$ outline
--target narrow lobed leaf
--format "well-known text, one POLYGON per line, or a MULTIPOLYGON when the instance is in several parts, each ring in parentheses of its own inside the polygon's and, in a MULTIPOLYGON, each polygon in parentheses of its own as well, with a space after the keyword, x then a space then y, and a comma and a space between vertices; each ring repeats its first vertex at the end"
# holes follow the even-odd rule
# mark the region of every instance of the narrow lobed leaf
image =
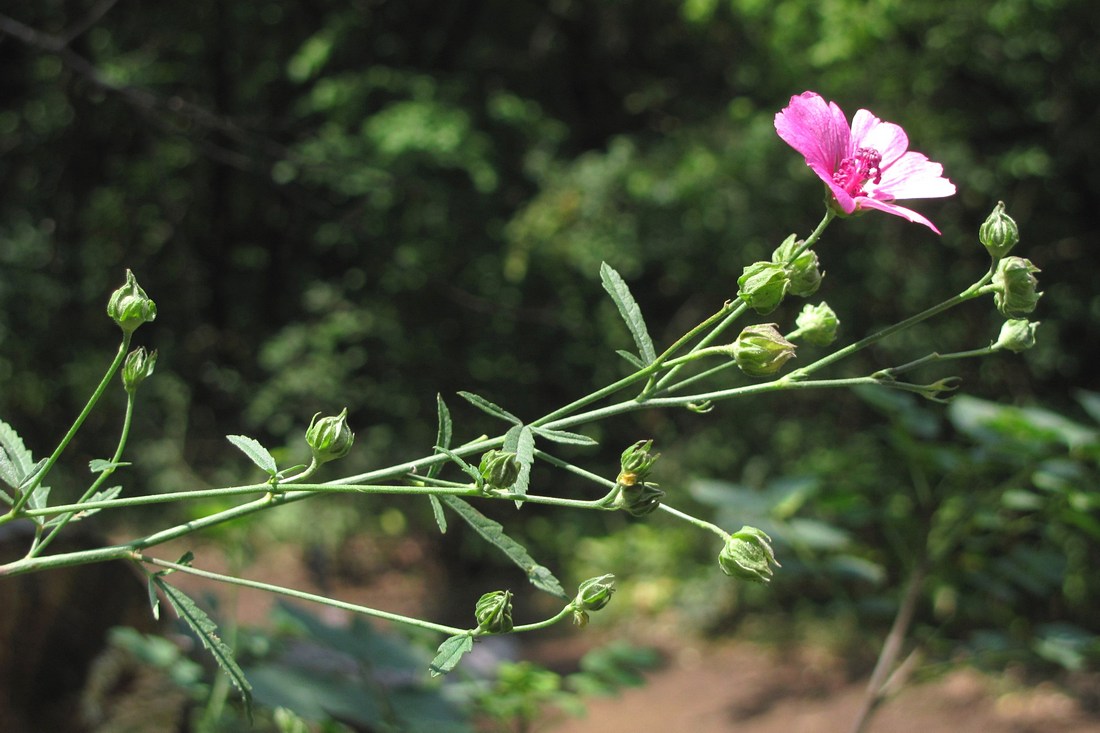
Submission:
POLYGON ((32 468, 34 461, 31 453, 25 446, 17 432, 7 423, 0 421, 0 479, 14 489, 19 487, 27 477, 33 473, 32 468))
POLYGON ((639 357, 632 353, 618 348, 615 353, 624 359, 637 369, 641 369, 645 367, 645 365, 639 357))
POLYGON ((447 448, 440 446, 435 446, 435 450, 445 455, 455 463, 466 473, 473 479, 475 484, 480 486, 482 481, 481 475, 477 468, 466 462, 463 458, 447 448))
POLYGON ((501 524, 485 516, 470 504, 459 497, 444 495, 439 498, 460 516, 484 539, 499 549, 519 567, 523 570, 533 585, 559 598, 569 600, 561 584, 548 569, 536 562, 523 546, 505 533, 501 524))
POLYGON ((486 399, 470 392, 460 391, 458 394, 476 407, 490 415, 518 425, 523 423, 520 419, 514 415, 486 399))
POLYGON ((428 497, 430 501, 435 521, 441 533, 445 534, 447 530, 447 521, 444 513, 442 504, 437 496, 433 494, 428 497))
POLYGON ((217 636, 217 625, 191 598, 178 589, 166 582, 160 574, 152 576, 151 580, 164 595, 175 612, 190 628, 213 657, 218 665, 241 695, 247 709, 251 710, 251 686, 235 660, 232 650, 217 636))
MULTIPOLYGON (((452 440, 453 426, 449 410, 446 405, 441 395, 437 393, 437 407, 438 423, 436 445, 440 447, 449 449, 452 440)), ((435 464, 428 469, 427 474, 428 478, 433 478, 437 476, 442 468, 442 464, 435 464)))
POLYGON ((631 333, 638 348, 642 363, 647 366, 657 358, 654 347, 639 306, 631 294, 628 286, 621 275, 605 262, 601 264, 600 273, 603 286, 613 300, 631 333))
MULTIPOLYGON (((513 488, 513 492, 520 495, 526 495, 529 487, 531 469, 533 464, 535 444, 533 430, 528 426, 523 426, 518 435, 516 453, 521 466, 519 474, 513 488)), ((523 504, 517 499, 516 504, 517 508, 523 504)))
POLYGON ((599 445, 597 440, 584 435, 567 431, 558 430, 532 426, 531 429, 535 435, 542 437, 552 442, 563 444, 591 446, 599 445))

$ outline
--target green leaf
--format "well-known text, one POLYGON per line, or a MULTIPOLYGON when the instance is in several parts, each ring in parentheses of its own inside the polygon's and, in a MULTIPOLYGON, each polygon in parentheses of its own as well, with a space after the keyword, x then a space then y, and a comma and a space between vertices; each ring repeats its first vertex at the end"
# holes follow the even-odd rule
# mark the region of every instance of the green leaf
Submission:
POLYGON ((181 591, 167 583, 159 573, 151 577, 151 581, 164 595, 175 612, 190 628, 200 640, 205 648, 209 651, 219 666, 240 694, 250 714, 251 702, 251 686, 235 660, 232 651, 217 635, 217 626, 211 618, 195 604, 193 600, 181 591))
POLYGON ((157 592, 157 585, 155 581, 158 576, 159 578, 160 573, 149 574, 147 588, 148 594, 148 598, 151 608, 152 614, 155 620, 160 620, 160 598, 157 592))
POLYGON ((437 496, 433 494, 428 497, 430 501, 434 518, 441 534, 445 534, 447 530, 447 521, 444 513, 442 504, 437 496))
POLYGON ((22 440, 16 431, 6 423, 0 420, 0 479, 16 490, 31 473, 34 462, 31 453, 24 445, 22 440))
POLYGON ((254 439, 243 435, 226 435, 227 440, 240 450, 262 470, 272 476, 276 476, 278 472, 277 466, 274 458, 267 449, 254 439))
MULTIPOLYGON (((520 431, 517 443, 516 454, 521 466, 519 474, 513 488, 514 493, 526 496, 529 486, 531 469, 534 461, 534 454, 535 444, 533 430, 528 426, 524 426, 520 431)), ((517 500, 517 508, 523 503, 517 500)))
POLYGON ((457 665, 463 655, 472 650, 474 641, 472 636, 468 633, 448 637, 438 648, 437 653, 430 665, 431 675, 435 677, 448 673, 457 665))
MULTIPOLYGON (((453 428, 450 413, 441 395, 437 393, 437 407, 438 423, 436 445, 443 448, 450 448, 453 428)), ((439 463, 432 466, 428 469, 427 476, 432 479, 437 476, 441 470, 443 464, 439 463)))
POLYGON ((652 363, 656 358, 654 347, 643 318, 640 308, 630 292, 625 280, 610 266, 605 262, 601 263, 600 274, 603 286, 609 294, 617 307, 633 337, 644 365, 652 363))
POLYGON ((461 391, 458 394, 476 407, 490 415, 507 421, 517 425, 523 424, 520 419, 497 405, 475 394, 469 392, 461 391))
POLYGON ((598 441, 582 434, 533 426, 531 428, 534 434, 553 442, 565 444, 591 446, 598 445, 598 441))
POLYGON ((448 457, 473 479, 475 484, 480 487, 482 484, 483 479, 478 469, 467 462, 460 456, 445 447, 439 446, 435 446, 435 450, 442 453, 448 457))
MULTIPOLYGON (((437 407, 438 423, 436 445, 442 448, 449 449, 452 438, 453 426, 450 413, 441 395, 437 393, 437 407)), ((442 534, 446 534, 447 522, 442 505, 437 496, 429 495, 429 500, 431 504, 434 519, 442 534)), ((430 478, 436 477, 441 471, 444 464, 438 463, 429 467, 426 475, 430 478)))
POLYGON ((89 462, 89 469, 91 473, 101 473, 105 471, 132 465, 132 462, 117 462, 100 459, 94 459, 89 462))
POLYGON ((480 535, 487 541, 499 549, 519 567, 523 570, 532 584, 539 589, 564 600, 569 599, 561 584, 549 570, 535 561, 523 546, 503 532, 502 525, 482 514, 470 504, 458 497, 445 495, 440 497, 445 504, 457 513, 480 535))
POLYGON ((40 485, 34 489, 27 503, 30 509, 36 510, 45 509, 48 505, 48 497, 51 487, 40 485))
POLYGON ((645 367, 645 364, 637 356, 630 352, 619 349, 614 352, 624 359, 637 369, 641 369, 645 367))

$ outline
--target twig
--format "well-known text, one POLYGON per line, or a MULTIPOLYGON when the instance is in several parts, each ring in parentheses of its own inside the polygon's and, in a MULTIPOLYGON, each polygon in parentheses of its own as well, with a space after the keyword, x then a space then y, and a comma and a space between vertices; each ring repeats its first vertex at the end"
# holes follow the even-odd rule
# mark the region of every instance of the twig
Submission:
POLYGON ((881 650, 864 695, 860 709, 852 725, 851 733, 864 733, 873 713, 886 697, 886 687, 912 622, 917 603, 921 596, 927 571, 927 561, 923 558, 914 569, 908 581, 904 594, 890 631, 881 650))

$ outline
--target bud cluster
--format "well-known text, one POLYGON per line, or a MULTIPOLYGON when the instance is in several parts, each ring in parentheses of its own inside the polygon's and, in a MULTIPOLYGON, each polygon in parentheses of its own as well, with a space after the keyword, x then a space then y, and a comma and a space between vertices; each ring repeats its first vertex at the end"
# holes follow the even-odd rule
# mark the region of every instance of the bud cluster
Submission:
POLYGON ((792 234, 774 251, 770 262, 760 261, 745 267, 738 281, 738 296, 758 313, 764 315, 774 310, 788 293, 801 297, 807 297, 817 291, 820 286, 823 275, 820 270, 818 256, 813 250, 799 251, 805 243, 792 234))
POLYGON ((631 445, 621 455, 621 469, 617 477, 615 497, 612 506, 626 511, 633 516, 638 517, 644 516, 656 510, 665 494, 656 484, 648 483, 647 479, 653 465, 659 457, 660 453, 650 453, 653 440, 642 440, 631 445))

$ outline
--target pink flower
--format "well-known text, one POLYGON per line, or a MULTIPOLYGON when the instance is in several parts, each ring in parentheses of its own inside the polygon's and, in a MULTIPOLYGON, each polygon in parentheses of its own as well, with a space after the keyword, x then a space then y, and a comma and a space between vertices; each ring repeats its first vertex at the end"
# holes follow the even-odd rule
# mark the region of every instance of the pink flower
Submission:
POLYGON ((892 202, 899 199, 944 197, 955 194, 955 185, 942 176, 942 166, 919 153, 908 151, 908 137, 899 125, 882 121, 863 108, 857 111, 850 127, 844 114, 835 103, 826 101, 816 93, 807 91, 791 98, 789 105, 775 116, 775 128, 780 137, 805 157, 806 162, 830 189, 838 206, 846 214, 868 209, 877 209, 927 226, 939 234, 939 230, 924 216, 892 202))

